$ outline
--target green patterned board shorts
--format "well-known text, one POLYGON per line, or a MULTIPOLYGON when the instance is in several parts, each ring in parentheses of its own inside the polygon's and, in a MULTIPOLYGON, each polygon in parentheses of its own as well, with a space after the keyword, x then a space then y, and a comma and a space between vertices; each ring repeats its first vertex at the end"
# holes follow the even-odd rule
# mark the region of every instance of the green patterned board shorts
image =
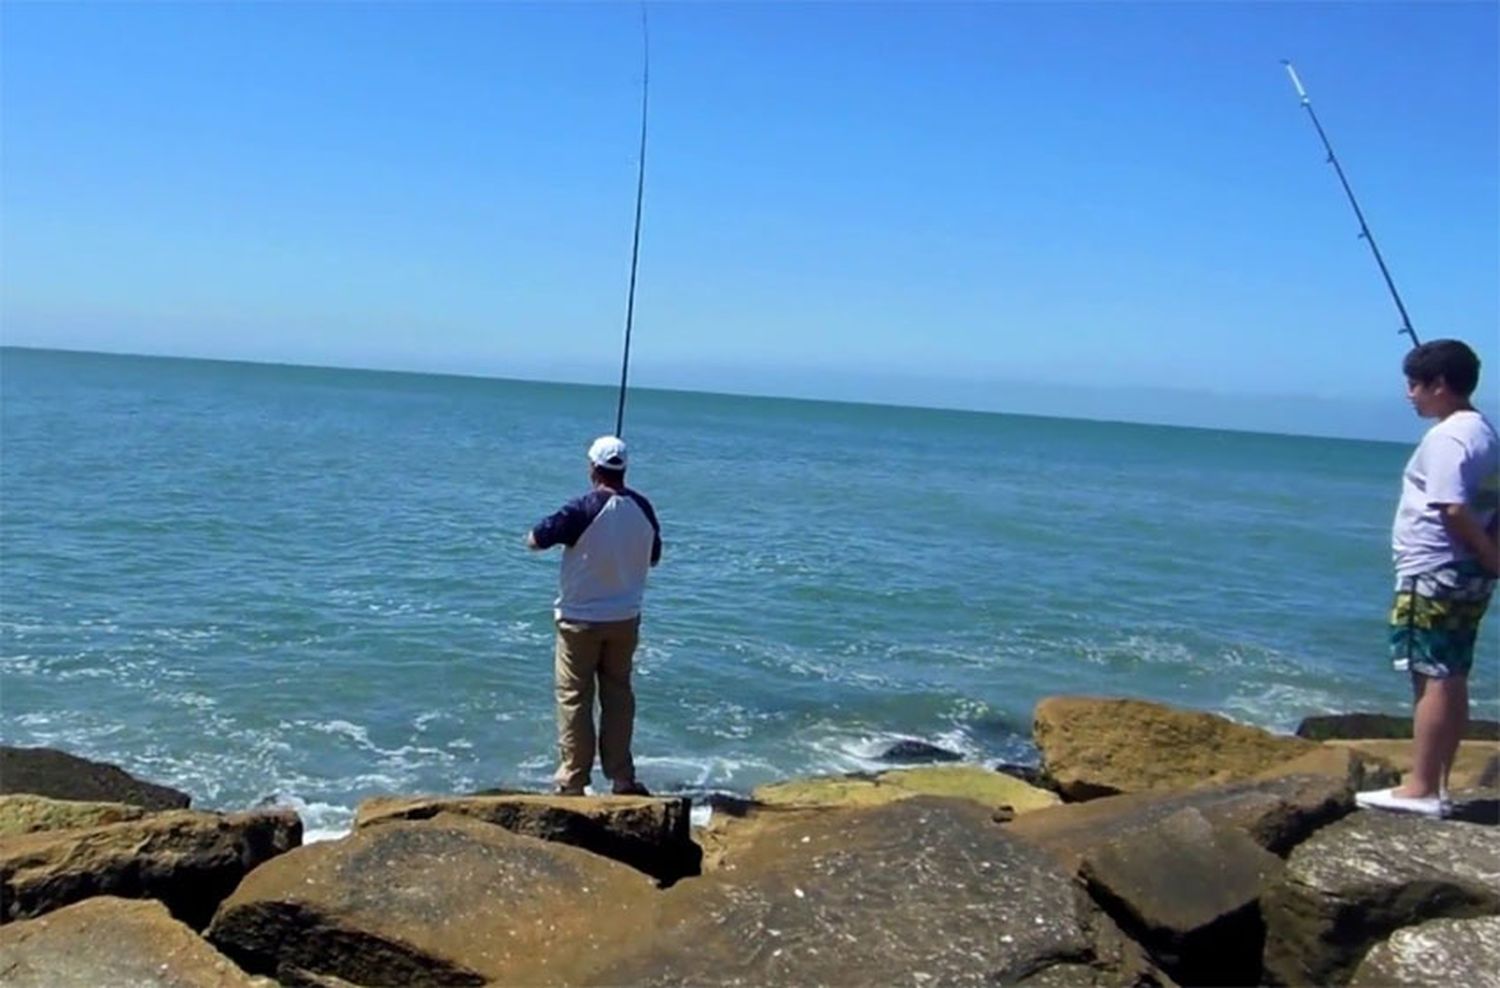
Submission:
POLYGON ((1470 671, 1479 626, 1497 581, 1472 561, 1461 561, 1415 576, 1398 576, 1390 619, 1390 646, 1394 668, 1433 678, 1464 676, 1470 671))

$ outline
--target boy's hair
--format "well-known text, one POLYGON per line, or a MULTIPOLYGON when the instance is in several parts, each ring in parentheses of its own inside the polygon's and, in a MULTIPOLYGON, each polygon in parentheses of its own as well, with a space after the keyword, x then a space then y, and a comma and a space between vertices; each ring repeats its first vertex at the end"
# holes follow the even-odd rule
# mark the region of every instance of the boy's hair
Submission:
POLYGON ((623 469, 617 470, 595 465, 591 467, 592 475, 600 482, 615 486, 623 485, 625 473, 623 469))
POLYGON ((1421 344, 1412 349, 1404 358, 1402 368, 1408 379, 1428 386, 1441 378, 1449 390, 1465 398, 1469 397, 1477 387, 1481 362, 1469 346, 1458 340, 1444 339, 1421 344))

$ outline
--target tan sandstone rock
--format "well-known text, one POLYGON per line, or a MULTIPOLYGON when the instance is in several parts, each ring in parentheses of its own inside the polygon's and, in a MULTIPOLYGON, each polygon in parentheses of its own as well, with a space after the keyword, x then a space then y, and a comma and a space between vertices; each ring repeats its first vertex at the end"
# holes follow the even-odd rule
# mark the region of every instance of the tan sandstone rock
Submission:
POLYGON ((1214 826, 1240 830, 1262 848, 1282 856, 1321 828, 1347 815, 1353 808, 1352 789, 1338 780, 1320 776, 1288 776, 1179 791, 1132 793, 1054 807, 1023 816, 1005 826, 1009 832, 1053 854, 1070 872, 1076 871, 1092 850, 1131 834, 1150 834, 1166 819, 1188 808, 1200 813, 1214 826))
POLYGON ((174 920, 164 906, 155 901, 94 897, 37 918, 12 923, 0 928, 0 983, 7 988, 100 988, 104 986, 129 986, 133 988, 275 988, 274 980, 249 976, 180 921, 174 920))
POLYGON ((396 820, 423 820, 445 812, 470 817, 526 836, 572 845, 627 864, 667 883, 700 872, 702 852, 691 837, 690 806, 688 799, 622 796, 570 797, 528 794, 404 798, 380 798, 364 801, 356 811, 356 829, 396 820))
MULTIPOLYGON (((1500 742, 1475 740, 1461 741, 1455 761, 1450 773, 1450 787, 1455 790, 1491 789, 1500 788, 1500 742)), ((1396 739, 1362 739, 1358 740, 1339 740, 1326 742, 1327 746, 1357 750, 1387 761, 1398 773, 1409 773, 1413 767, 1412 741, 1396 739)), ((1358 788, 1379 788, 1379 784, 1368 784, 1358 788)))
POLYGON ((145 818, 89 828, 35 833, 0 841, 0 921, 34 917, 88 897, 100 895, 159 899, 179 919, 198 929, 205 925, 220 901, 257 865, 301 844, 301 820, 290 810, 224 814, 179 810, 158 813, 145 818))
POLYGON ((943 796, 966 799, 989 808, 1008 806, 1018 814, 1060 804, 1057 794, 1031 785, 1017 778, 977 765, 944 765, 889 771, 872 776, 837 776, 795 780, 758 787, 752 795, 756 802, 769 806, 814 808, 819 807, 875 805, 921 795, 943 796))
POLYGON ((1355 792, 1398 785, 1401 774, 1392 763, 1378 754, 1357 748, 1340 746, 1332 743, 1322 745, 1255 774, 1254 778, 1271 779, 1294 775, 1320 776, 1347 783, 1355 792))
POLYGON ((36 832, 95 826, 142 818, 147 813, 143 808, 119 803, 84 802, 69 800, 61 800, 29 794, 0 795, 0 839, 36 832))
POLYGON ((1315 749, 1316 743, 1231 722, 1221 716, 1138 700, 1054 695, 1041 701, 1035 709, 1034 739, 1042 755, 1043 767, 1067 800, 1082 800, 1125 792, 1186 788, 1197 785, 1245 779, 1315 749))
POLYGON ((331 977, 367 985, 573 985, 607 965, 623 947, 640 941, 650 931, 660 893, 649 878, 629 867, 571 846, 527 837, 463 815, 440 814, 427 821, 396 820, 363 827, 344 839, 308 845, 270 862, 250 874, 222 906, 206 934, 213 944, 249 969, 324 978, 331 977))
POLYGON ((710 823, 696 834, 703 848, 703 870, 715 870, 732 860, 736 848, 757 840, 762 831, 778 827, 801 815, 884 804, 925 795, 933 795, 965 799, 989 810, 998 821, 1060 804, 1057 794, 1003 773, 975 765, 942 765, 914 769, 894 770, 874 775, 846 775, 795 779, 756 788, 751 799, 716 808, 710 823))

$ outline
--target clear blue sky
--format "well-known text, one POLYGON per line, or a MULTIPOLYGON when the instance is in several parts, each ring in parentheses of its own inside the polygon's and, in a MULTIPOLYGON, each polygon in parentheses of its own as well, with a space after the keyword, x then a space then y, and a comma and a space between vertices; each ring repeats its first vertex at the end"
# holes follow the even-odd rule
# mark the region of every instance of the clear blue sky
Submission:
MULTIPOLYGON (((1423 337, 1465 337, 1486 359, 1488 396, 1500 386, 1500 10, 1495 3, 702 4, 652 6, 652 118, 634 368, 640 384, 1406 437, 1418 430, 1402 403, 1396 313, 1278 58, 1296 60, 1423 337)), ((8 4, 3 5, 0 340, 12 344, 597 381, 616 375, 630 247, 640 73, 639 8, 632 4, 8 4)))

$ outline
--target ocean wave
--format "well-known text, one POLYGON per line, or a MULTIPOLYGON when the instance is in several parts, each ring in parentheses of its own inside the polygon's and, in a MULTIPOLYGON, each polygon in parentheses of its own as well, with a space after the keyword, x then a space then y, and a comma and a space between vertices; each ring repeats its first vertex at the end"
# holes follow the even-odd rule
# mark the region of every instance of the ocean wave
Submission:
POLYGON ((295 811, 303 823, 303 845, 338 839, 351 834, 355 811, 348 806, 318 801, 309 801, 293 793, 277 792, 260 800, 253 808, 285 808, 295 811))

